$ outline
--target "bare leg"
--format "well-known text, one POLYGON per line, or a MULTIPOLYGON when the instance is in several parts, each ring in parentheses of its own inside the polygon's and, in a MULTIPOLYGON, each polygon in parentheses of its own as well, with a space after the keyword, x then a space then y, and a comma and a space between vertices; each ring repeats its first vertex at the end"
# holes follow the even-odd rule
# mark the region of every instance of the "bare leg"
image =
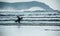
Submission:
POLYGON ((20 21, 18 21, 18 28, 20 28, 20 21))

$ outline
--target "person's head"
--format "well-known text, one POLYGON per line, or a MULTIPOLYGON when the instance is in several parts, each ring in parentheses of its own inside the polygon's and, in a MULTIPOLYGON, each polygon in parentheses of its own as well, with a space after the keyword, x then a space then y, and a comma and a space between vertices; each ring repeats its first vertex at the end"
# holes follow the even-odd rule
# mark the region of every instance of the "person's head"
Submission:
POLYGON ((17 17, 19 18, 18 14, 17 17))

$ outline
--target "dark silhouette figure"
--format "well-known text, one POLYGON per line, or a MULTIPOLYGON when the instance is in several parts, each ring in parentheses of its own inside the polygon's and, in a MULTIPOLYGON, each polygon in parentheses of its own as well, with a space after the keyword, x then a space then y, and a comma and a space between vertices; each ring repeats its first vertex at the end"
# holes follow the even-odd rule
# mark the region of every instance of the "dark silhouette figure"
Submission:
POLYGON ((14 22, 16 22, 20 23, 20 21, 24 18, 22 17, 17 16, 18 19, 14 22))

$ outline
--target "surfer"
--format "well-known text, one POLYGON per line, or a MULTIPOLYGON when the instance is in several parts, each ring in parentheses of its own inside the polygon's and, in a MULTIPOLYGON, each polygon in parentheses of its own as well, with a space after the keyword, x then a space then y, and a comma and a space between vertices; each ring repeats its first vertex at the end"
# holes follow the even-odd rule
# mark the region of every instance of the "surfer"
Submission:
POLYGON ((18 19, 14 22, 16 22, 20 23, 20 21, 24 18, 22 17, 17 16, 18 19))

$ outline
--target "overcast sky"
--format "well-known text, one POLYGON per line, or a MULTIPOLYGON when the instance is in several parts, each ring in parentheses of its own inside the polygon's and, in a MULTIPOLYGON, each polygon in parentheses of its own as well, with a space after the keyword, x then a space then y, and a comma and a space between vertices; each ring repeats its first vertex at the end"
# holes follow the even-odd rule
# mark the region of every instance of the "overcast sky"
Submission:
POLYGON ((60 0, 0 0, 0 2, 8 2, 12 3, 17 2, 24 2, 33 1, 37 1, 42 2, 48 5, 52 8, 56 10, 60 10, 60 0))

